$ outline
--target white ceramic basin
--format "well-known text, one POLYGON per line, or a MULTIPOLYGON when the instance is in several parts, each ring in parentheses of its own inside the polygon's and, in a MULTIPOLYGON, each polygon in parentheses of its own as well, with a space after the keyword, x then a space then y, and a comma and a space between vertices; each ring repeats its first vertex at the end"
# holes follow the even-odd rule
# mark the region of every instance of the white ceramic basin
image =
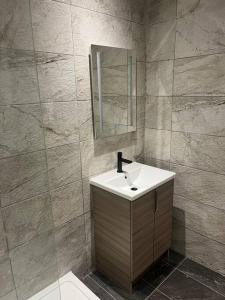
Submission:
POLYGON ((94 177, 90 179, 90 184, 101 188, 105 190, 118 195, 132 201, 136 199, 159 186, 162 184, 167 182, 175 177, 175 173, 157 168, 134 162, 128 165, 123 164, 123 170, 127 173, 117 173, 116 169, 110 171, 94 177), (131 190, 131 188, 137 188, 137 190, 131 190))

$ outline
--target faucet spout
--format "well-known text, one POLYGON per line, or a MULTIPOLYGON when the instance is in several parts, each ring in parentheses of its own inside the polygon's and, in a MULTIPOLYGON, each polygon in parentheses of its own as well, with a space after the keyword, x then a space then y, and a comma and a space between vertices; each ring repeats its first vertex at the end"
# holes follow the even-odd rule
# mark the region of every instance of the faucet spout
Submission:
POLYGON ((117 172, 119 173, 123 173, 122 164, 123 162, 128 164, 132 163, 132 161, 124 158, 122 156, 122 152, 118 152, 117 155, 117 172))

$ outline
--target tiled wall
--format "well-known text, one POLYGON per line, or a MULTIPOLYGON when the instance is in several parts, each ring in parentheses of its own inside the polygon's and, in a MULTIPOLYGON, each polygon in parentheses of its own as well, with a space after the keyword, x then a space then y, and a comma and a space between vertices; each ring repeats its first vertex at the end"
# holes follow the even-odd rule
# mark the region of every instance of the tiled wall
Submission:
POLYGON ((90 202, 88 180, 90 176, 112 168, 116 162, 116 152, 122 149, 128 159, 141 159, 143 152, 145 94, 145 48, 143 18, 143 1, 117 0, 92 1, 70 0, 55 1, 51 0, 2 0, 0 6, 0 167, 0 300, 25 299, 57 278, 59 269, 60 276, 71 269, 76 273, 87 272, 91 266, 90 202), (137 48, 138 57, 138 132, 115 137, 102 139, 98 141, 93 141, 92 128, 88 56, 91 43, 117 47, 137 48))
POLYGON ((200 263, 225 275, 225 163, 225 29, 225 24, 224 20, 225 4, 224 0, 191 0, 148 0, 146 11, 146 77, 147 81, 146 88, 145 141, 144 154, 146 162, 174 170, 177 174, 175 182, 174 215, 174 228, 173 245, 174 249, 185 254, 200 263))

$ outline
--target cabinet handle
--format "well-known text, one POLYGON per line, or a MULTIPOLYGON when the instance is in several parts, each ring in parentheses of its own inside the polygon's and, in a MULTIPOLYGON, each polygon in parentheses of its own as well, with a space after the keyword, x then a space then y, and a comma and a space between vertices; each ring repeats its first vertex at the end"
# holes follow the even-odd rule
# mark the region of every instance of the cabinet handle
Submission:
POLYGON ((158 207, 158 194, 156 189, 155 194, 155 213, 157 211, 158 207))

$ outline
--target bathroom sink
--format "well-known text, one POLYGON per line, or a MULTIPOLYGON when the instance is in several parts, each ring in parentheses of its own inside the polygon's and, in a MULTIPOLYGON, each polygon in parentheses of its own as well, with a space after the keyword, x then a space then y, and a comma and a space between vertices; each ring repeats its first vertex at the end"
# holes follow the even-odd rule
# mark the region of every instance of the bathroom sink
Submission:
POLYGON ((125 198, 131 201, 136 199, 150 191, 167 182, 175 177, 175 173, 173 172, 153 167, 139 163, 134 162, 128 165, 123 165, 124 173, 117 173, 117 169, 112 170, 99 175, 94 177, 90 179, 90 184, 101 188, 107 191, 115 194, 125 198))

